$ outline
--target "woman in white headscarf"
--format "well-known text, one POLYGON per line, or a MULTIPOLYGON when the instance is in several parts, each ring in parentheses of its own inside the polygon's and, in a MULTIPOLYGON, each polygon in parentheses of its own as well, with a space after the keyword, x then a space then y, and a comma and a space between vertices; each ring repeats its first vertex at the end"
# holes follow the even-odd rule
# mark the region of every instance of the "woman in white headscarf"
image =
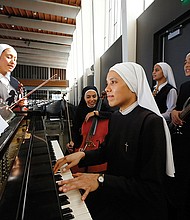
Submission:
POLYGON ((185 55, 183 64, 184 74, 188 79, 183 83, 181 85, 179 89, 179 93, 176 104, 176 108, 171 112, 172 123, 176 126, 171 135, 172 139, 172 143, 173 151, 175 166, 176 173, 175 177, 173 181, 169 183, 168 190, 170 197, 171 201, 173 201, 174 208, 172 218, 170 219, 181 220, 190 220, 190 164, 189 160, 190 154, 190 116, 189 112, 190 102, 190 52, 185 55), (183 115, 182 112, 187 112, 183 115))
POLYGON ((11 46, 7 44, 0 44, 0 95, 1 101, 6 102, 6 104, 10 105, 17 100, 18 96, 19 86, 20 84, 18 80, 11 76, 11 72, 15 69, 17 62, 17 53, 15 49, 11 46))
POLYGON ((173 178, 174 174, 173 156, 172 153, 170 135, 166 122, 160 113, 153 97, 143 69, 139 64, 128 62, 114 65, 109 71, 107 77, 107 85, 106 89, 108 102, 111 107, 118 106, 119 110, 113 113, 109 123, 109 129, 105 141, 98 150, 71 154, 57 161, 54 170, 55 174, 61 166, 67 163, 67 167, 64 167, 63 172, 70 168, 77 163, 82 166, 86 164, 97 164, 97 161, 107 162, 107 171, 103 174, 85 174, 78 173, 74 175, 75 178, 71 180, 63 180, 58 183, 60 191, 66 192, 75 189, 83 189, 84 193, 81 200, 85 200, 93 219, 98 220, 108 219, 113 220, 117 219, 121 220, 125 219, 130 220, 148 219, 149 220, 164 220, 168 219, 167 212, 167 203, 164 188, 165 173, 173 178))
POLYGON ((175 108, 177 99, 177 92, 176 85, 173 73, 171 66, 164 62, 160 62, 156 64, 155 63, 152 75, 154 80, 156 81, 156 85, 153 88, 153 95, 160 111, 168 123, 169 122, 171 121, 170 115, 172 110, 175 108))

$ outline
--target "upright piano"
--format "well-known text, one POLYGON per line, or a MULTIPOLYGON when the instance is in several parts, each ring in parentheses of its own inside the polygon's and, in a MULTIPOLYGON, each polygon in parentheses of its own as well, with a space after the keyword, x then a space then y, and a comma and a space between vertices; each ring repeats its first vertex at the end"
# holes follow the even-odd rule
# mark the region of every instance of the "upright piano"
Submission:
POLYGON ((63 156, 63 154, 57 139, 47 137, 44 131, 44 126, 42 118, 40 115, 33 115, 29 118, 21 115, 16 117, 11 121, 9 126, 0 138, 0 216, 1 220, 32 220, 36 219, 57 220, 67 220, 71 219, 84 220, 88 220, 92 219, 84 202, 81 201, 81 196, 79 191, 64 193, 60 193, 56 182, 62 179, 72 177, 71 173, 62 174, 60 173, 54 175, 53 170, 53 165, 55 164, 56 160, 63 156))

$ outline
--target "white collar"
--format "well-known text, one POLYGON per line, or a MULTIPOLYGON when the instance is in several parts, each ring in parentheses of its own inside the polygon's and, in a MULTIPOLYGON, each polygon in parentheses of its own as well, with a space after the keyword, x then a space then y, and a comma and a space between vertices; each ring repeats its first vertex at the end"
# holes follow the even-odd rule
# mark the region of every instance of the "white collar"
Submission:
POLYGON ((9 72, 5 75, 4 75, 0 73, 0 79, 5 78, 10 81, 10 77, 11 73, 9 72))
POLYGON ((136 102, 135 102, 131 105, 122 111, 120 109, 119 111, 122 115, 126 115, 132 111, 138 104, 137 100, 136 102))
POLYGON ((9 84, 9 79, 5 76, 1 74, 0 75, 0 81, 6 86, 10 85, 9 84))
MULTIPOLYGON (((160 91, 168 82, 167 81, 165 82, 160 85, 159 84, 158 91, 160 91)), ((154 87, 155 89, 157 87, 157 83, 154 87)))
POLYGON ((8 73, 4 76, 10 81, 11 72, 10 74, 10 72, 6 72, 8 73))

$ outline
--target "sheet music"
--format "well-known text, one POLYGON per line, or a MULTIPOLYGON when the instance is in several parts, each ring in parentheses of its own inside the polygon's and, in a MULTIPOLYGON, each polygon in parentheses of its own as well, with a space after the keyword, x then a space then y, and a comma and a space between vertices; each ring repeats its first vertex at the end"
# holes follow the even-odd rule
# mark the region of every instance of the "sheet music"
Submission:
POLYGON ((1 135, 4 131, 9 125, 2 117, 0 114, 0 137, 1 135))

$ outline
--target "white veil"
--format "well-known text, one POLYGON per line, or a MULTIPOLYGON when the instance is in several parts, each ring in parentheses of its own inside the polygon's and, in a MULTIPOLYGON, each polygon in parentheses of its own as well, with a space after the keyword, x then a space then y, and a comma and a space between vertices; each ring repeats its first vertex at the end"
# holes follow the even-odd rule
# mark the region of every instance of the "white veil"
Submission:
POLYGON ((158 115, 163 118, 163 122, 165 131, 167 148, 166 157, 166 174, 169 176, 174 177, 175 170, 174 166, 172 149, 171 138, 167 123, 161 114, 158 108, 149 86, 144 69, 138 64, 131 62, 124 62, 126 63, 122 63, 116 64, 112 67, 109 69, 118 73, 120 76, 126 83, 132 92, 135 92, 137 96, 137 101, 139 105, 154 112, 158 115))
POLYGON ((154 65, 159 65, 161 68, 163 72, 164 77, 168 80, 166 81, 175 88, 176 88, 176 85, 174 76, 173 71, 171 67, 171 66, 164 62, 160 62, 154 65))
POLYGON ((15 51, 16 55, 17 54, 16 50, 11 46, 7 44, 0 44, 0 57, 2 53, 2 52, 7 49, 10 48, 15 51))

